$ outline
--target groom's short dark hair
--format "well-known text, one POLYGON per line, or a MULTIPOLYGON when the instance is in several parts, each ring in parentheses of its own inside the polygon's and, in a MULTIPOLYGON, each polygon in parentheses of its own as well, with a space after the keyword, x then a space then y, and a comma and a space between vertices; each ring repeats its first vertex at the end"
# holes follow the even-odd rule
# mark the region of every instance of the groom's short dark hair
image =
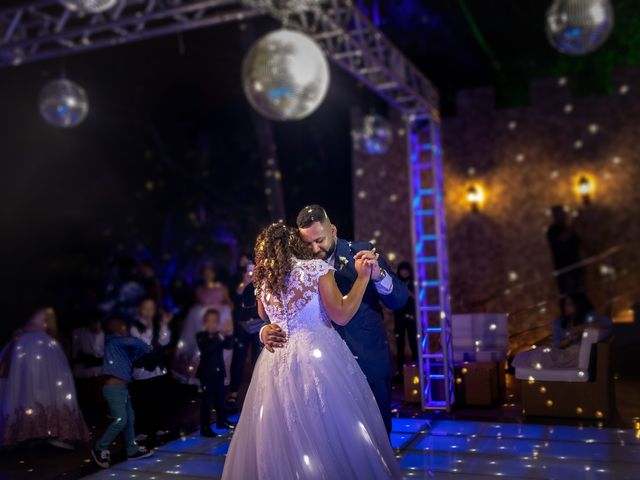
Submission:
POLYGON ((328 220, 328 216, 326 212, 322 206, 318 205, 309 205, 301 209, 297 216, 296 222, 297 228, 309 228, 313 223, 318 222, 323 223, 328 220))

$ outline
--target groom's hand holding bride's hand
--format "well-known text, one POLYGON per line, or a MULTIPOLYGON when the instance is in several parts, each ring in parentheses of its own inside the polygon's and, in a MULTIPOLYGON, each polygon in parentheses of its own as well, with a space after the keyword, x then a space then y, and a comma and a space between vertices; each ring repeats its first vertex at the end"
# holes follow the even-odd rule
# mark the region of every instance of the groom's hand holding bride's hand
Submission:
POLYGON ((266 348, 269 352, 274 353, 274 348, 283 348, 286 341, 286 333, 282 330, 280 326, 274 323, 272 323, 265 326, 262 330, 260 335, 260 339, 266 348))
POLYGON ((367 258, 360 258, 355 260, 355 268, 357 273, 359 277, 366 278, 370 278, 372 274, 372 270, 374 266, 371 260, 365 259, 367 258))
POLYGON ((357 270, 358 260, 365 260, 371 269, 371 278, 374 282, 379 280, 381 276, 381 269, 378 263, 379 254, 377 253, 375 247, 371 250, 363 250, 358 252, 354 255, 354 259, 356 262, 356 268, 357 270))

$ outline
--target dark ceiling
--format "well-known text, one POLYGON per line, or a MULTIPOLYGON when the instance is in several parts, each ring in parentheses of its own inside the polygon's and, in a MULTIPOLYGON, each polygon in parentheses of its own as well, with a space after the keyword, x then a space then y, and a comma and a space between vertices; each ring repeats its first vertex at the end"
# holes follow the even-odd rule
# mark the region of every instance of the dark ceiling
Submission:
POLYGON ((440 89, 445 116, 453 112, 455 94, 461 89, 492 85, 496 87, 499 106, 526 104, 528 84, 532 78, 556 75, 570 76, 577 95, 606 93, 610 88, 611 73, 618 66, 640 64, 640 3, 636 0, 614 0, 615 28, 610 38, 600 50, 584 57, 572 57, 558 53, 548 44, 544 30, 545 13, 552 0, 366 0, 358 3, 373 17, 377 5, 380 27, 440 89))

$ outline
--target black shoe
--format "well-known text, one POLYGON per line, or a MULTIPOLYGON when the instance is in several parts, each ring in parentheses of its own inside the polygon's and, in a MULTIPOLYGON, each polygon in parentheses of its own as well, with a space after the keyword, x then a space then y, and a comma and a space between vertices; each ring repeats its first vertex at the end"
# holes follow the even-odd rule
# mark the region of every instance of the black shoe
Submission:
POLYGON ((137 452, 132 455, 128 455, 127 459, 130 460, 135 460, 145 458, 154 455, 154 450, 149 450, 142 446, 140 446, 137 451, 137 452))
POLYGON ((218 435, 210 429, 205 429, 207 430, 202 430, 200 431, 200 435, 204 437, 213 438, 217 437, 218 435))
POLYGON ((92 457, 97 465, 105 469, 110 467, 111 463, 110 454, 110 450, 100 450, 92 449, 91 452, 92 457))

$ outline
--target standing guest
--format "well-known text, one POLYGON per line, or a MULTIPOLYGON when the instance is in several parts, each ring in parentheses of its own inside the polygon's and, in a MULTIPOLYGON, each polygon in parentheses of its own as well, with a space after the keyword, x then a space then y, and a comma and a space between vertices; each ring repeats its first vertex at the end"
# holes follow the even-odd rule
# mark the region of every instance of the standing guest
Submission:
POLYGON ((203 317, 204 330, 198 333, 196 340, 201 356, 197 373, 202 389, 200 424, 200 434, 206 437, 213 437, 217 435, 210 429, 210 416, 212 404, 216 411, 216 425, 217 429, 233 428, 227 420, 224 398, 225 392, 224 378, 226 374, 223 356, 223 350, 230 347, 232 342, 232 329, 227 325, 221 328, 219 311, 210 308, 203 317))
POLYGON ((98 317, 91 317, 85 326, 72 330, 72 352, 73 374, 76 379, 80 379, 95 378, 100 376, 102 367, 104 350, 104 334, 101 322, 98 317))
POLYGON ((163 292, 162 285, 155 273, 153 265, 148 261, 140 262, 139 271, 140 282, 149 298, 153 299, 158 307, 162 307, 163 303, 163 292))
POLYGON ((14 445, 29 439, 43 439, 60 448, 74 449, 69 442, 88 441, 89 433, 77 402, 75 387, 70 367, 66 357, 58 342, 52 335, 55 329, 55 314, 51 308, 44 308, 36 311, 24 328, 18 332, 0 354, 0 446, 14 445))
MULTIPOLYGON (((580 262, 581 258, 580 253, 580 238, 573 228, 568 223, 566 214, 562 205, 556 205, 551 208, 553 220, 552 224, 548 228, 546 236, 551 250, 554 268, 556 270, 562 270, 569 267, 573 267, 580 262)), ((577 267, 557 275, 556 279, 559 291, 562 296, 568 295, 579 292, 584 292, 585 288, 584 275, 584 267, 577 267)))
POLYGON ((236 290, 236 304, 234 310, 234 318, 235 322, 234 329, 235 334, 230 387, 230 391, 227 403, 228 409, 235 409, 237 405, 238 391, 243 379, 244 369, 249 348, 252 350, 251 363, 254 367, 263 346, 259 338, 260 328, 266 324, 259 318, 255 289, 252 283, 253 273, 255 265, 251 262, 246 268, 243 278, 236 290))
POLYGON ((81 403, 94 404, 99 403, 100 394, 98 390, 99 380, 102 368, 104 349, 104 334, 99 316, 95 315, 88 319, 86 326, 73 330, 72 335, 72 352, 73 374, 76 380, 76 384, 79 398, 81 403))
MULTIPOLYGON (((227 287, 217 280, 217 274, 215 269, 212 265, 208 264, 203 267, 201 274, 201 284, 196 288, 195 295, 196 302, 189 312, 184 322, 173 363, 172 370, 173 376, 182 383, 191 384, 198 384, 196 373, 199 361, 198 349, 195 342, 196 334, 202 330, 202 320, 205 312, 209 309, 217 309, 220 315, 221 328, 233 323, 232 314, 232 305, 227 287)), ((229 382, 233 350, 225 349, 224 355, 227 374, 225 381, 229 382)))
POLYGON ((134 429, 134 412, 127 385, 132 381, 133 362, 139 360, 150 352, 150 347, 140 339, 132 337, 127 334, 127 322, 117 316, 108 321, 102 374, 105 376, 103 393, 113 420, 95 446, 91 453, 97 465, 103 468, 109 468, 111 461, 109 447, 116 437, 122 432, 126 446, 126 452, 128 459, 137 459, 151 456, 153 452, 136 443, 134 429))
MULTIPOLYGON (((132 377, 135 381, 132 385, 132 397, 137 411, 142 412, 138 417, 139 430, 146 431, 153 427, 158 425, 160 420, 157 414, 157 409, 142 408, 153 403, 160 397, 165 389, 165 379, 166 369, 161 365, 150 371, 144 368, 134 368, 132 377)), ((169 326, 172 319, 172 314, 164 311, 159 315, 155 300, 151 298, 146 298, 139 305, 137 315, 130 329, 131 336, 140 339, 153 350, 161 349, 169 344, 171 337, 169 326)))
POLYGON ((412 361, 416 362, 418 360, 416 315, 415 308, 415 299, 414 278, 413 269, 410 263, 405 261, 399 264, 397 270, 397 275, 400 281, 406 285, 409 293, 409 296, 406 304, 393 312, 394 316, 394 331, 396 339, 397 352, 396 361, 396 378, 402 378, 405 356, 405 338, 407 338, 411 352, 412 361))

